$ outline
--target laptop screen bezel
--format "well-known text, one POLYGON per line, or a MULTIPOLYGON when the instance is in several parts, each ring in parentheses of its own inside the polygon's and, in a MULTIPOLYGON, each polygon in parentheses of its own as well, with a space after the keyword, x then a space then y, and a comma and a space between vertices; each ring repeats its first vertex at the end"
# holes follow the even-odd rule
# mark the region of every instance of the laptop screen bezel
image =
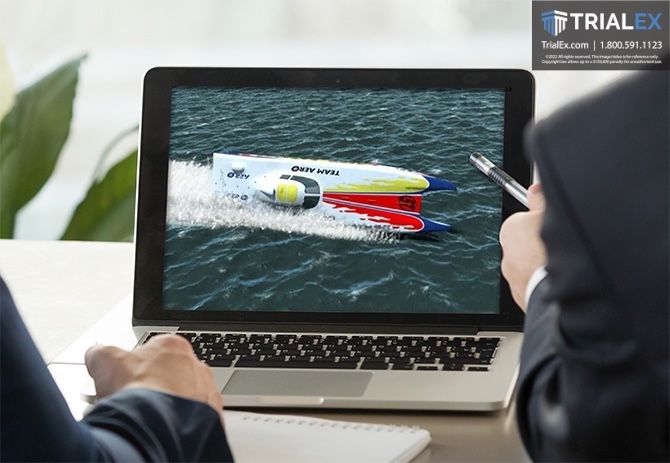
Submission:
MULTIPOLYGON (((172 92, 175 87, 237 87, 374 88, 421 88, 500 89, 505 91, 503 157, 503 169, 523 185, 528 186, 532 179, 531 165, 523 152, 523 131, 534 115, 534 78, 526 70, 506 69, 342 69, 320 68, 227 68, 160 67, 149 70, 144 79, 139 151, 138 188, 136 214, 134 289, 133 300, 133 325, 169 325, 218 327, 228 329, 266 327, 276 329, 302 327, 318 328, 323 331, 338 331, 345 328, 349 331, 439 332, 460 327, 482 330, 522 330, 524 314, 514 302, 506 281, 500 276, 499 313, 473 314, 387 313, 289 312, 164 310, 163 305, 163 279, 172 92)), ((504 192, 502 204, 502 219, 524 208, 513 198, 504 192)))

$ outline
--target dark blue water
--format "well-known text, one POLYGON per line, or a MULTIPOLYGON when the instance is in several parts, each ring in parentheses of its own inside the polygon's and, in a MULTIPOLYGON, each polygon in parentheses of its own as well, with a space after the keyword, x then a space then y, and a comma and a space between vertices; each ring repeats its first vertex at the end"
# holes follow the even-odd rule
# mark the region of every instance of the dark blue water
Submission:
POLYGON ((497 164, 502 160, 504 92, 495 90, 385 90, 363 89, 331 90, 176 88, 173 95, 170 192, 165 267, 164 300, 166 309, 205 310, 275 310, 397 312, 498 312, 500 189, 467 162, 472 151, 480 151, 497 164), (457 184, 458 192, 444 191, 425 194, 421 215, 453 226, 454 232, 440 233, 435 241, 389 239, 364 230, 338 229, 335 224, 268 208, 250 212, 213 195, 211 184, 211 157, 217 151, 235 151, 277 156, 383 164, 434 175, 457 184))

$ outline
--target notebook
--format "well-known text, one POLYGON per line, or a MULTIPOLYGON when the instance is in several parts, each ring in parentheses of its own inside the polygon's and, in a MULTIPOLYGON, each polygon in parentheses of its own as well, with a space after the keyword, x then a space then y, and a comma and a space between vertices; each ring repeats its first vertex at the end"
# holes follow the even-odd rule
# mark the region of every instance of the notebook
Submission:
POLYGON ((479 151, 527 187, 532 171, 522 152, 522 131, 533 115, 534 82, 528 71, 516 70, 231 68, 154 68, 145 75, 142 106, 132 326, 140 343, 157 333, 178 332, 189 339, 202 360, 211 365, 227 406, 442 410, 495 410, 509 405, 518 368, 523 318, 500 274, 499 228, 503 219, 522 207, 469 163, 470 153, 479 151))
POLYGON ((227 437, 236 462, 309 463, 315 462, 352 463, 397 463, 410 462, 422 452, 430 442, 431 436, 427 430, 416 427, 353 422, 315 418, 304 416, 262 414, 228 410, 225 416, 227 437))

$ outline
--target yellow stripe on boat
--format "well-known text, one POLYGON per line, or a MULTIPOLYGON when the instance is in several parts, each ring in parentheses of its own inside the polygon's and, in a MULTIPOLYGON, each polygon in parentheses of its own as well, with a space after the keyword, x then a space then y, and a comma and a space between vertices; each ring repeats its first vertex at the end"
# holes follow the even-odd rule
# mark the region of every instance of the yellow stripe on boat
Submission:
POLYGON ((375 192, 376 193, 418 193, 423 191, 429 187, 429 181, 420 175, 415 177, 410 177, 391 179, 373 179, 367 180, 363 183, 342 183, 328 187, 323 191, 336 192, 367 193, 375 192))

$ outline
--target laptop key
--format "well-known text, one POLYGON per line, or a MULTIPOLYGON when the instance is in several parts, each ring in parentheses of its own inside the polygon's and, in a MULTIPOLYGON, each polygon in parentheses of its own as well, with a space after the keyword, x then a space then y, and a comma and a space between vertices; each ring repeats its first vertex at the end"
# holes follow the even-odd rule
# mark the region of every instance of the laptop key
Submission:
POLYGON ((310 362, 308 368, 335 369, 357 369, 357 363, 349 362, 310 362))
POLYGON ((389 364, 385 362, 373 361, 365 361, 361 364, 360 369, 365 370, 386 370, 389 368, 389 364))
POLYGON ((408 362, 407 363, 395 362, 394 362, 391 367, 392 370, 413 370, 413 364, 408 362))
POLYGON ((439 366, 437 365, 424 365, 418 364, 420 365, 414 365, 416 366, 416 370, 423 371, 437 371, 439 370, 439 366))
POLYGON ((274 360, 268 361, 249 361, 244 359, 240 359, 235 363, 235 367, 242 368, 289 368, 294 367, 286 362, 274 360))
POLYGON ((206 358, 205 363, 211 367, 228 367, 232 366, 234 360, 230 359, 219 359, 211 360, 207 359, 206 358))
POLYGON ((449 363, 442 365, 442 371, 461 371, 465 370, 465 365, 463 364, 449 363))

